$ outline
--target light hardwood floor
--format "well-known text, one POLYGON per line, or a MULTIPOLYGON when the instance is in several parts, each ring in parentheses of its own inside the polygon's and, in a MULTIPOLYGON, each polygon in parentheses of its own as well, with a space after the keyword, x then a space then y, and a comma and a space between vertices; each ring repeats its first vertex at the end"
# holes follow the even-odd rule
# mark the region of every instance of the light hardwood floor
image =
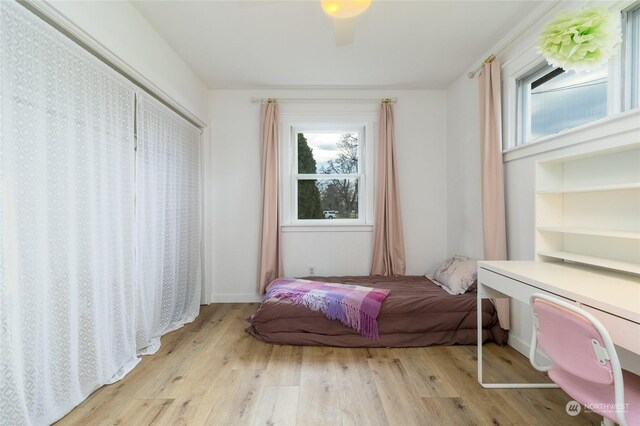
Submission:
MULTIPOLYGON (((541 425, 600 424, 600 418, 592 413, 582 413, 576 417, 567 416, 564 405, 571 399, 559 389, 485 390, 476 382, 476 348, 472 346, 435 347, 399 349, 352 349, 266 345, 244 332, 244 319, 257 309, 258 304, 219 304, 201 307, 201 314, 194 322, 163 337, 159 352, 146 358, 122 381, 99 389, 60 421, 58 425, 239 425, 250 424, 273 425, 448 425, 478 424, 482 425, 537 424, 541 425)), ((490 380, 540 380, 541 376, 530 367, 526 358, 510 348, 487 344, 486 348, 485 377, 490 380)))

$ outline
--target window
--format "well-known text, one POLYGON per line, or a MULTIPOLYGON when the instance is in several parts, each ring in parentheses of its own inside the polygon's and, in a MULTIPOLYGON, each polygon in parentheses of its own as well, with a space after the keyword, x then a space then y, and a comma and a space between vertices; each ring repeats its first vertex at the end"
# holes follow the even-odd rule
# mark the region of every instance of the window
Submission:
POLYGON ((610 59, 609 63, 602 66, 595 70, 578 74, 541 63, 539 54, 535 59, 528 55, 524 55, 512 64, 506 67, 507 75, 511 76, 507 81, 507 114, 511 119, 505 119, 505 130, 508 135, 506 144, 509 148, 530 143, 542 138, 601 119, 610 115, 640 107, 640 2, 635 2, 620 12, 623 31, 623 42, 619 53, 610 59), (536 66, 525 68, 527 63, 538 63, 536 66))
POLYGON ((317 116, 311 123, 308 115, 300 115, 306 119, 304 123, 298 122, 283 122, 283 151, 282 164, 283 210, 282 221, 283 225, 307 226, 324 226, 363 225, 371 223, 372 200, 372 187, 368 187, 369 175, 372 169, 371 158, 367 153, 371 148, 370 131, 370 122, 349 121, 349 116, 343 117, 335 116, 335 121, 324 122, 322 116, 317 116))
POLYGON ((360 219, 360 203, 363 178, 361 160, 361 143, 364 129, 334 130, 320 131, 316 130, 294 129, 295 151, 295 166, 293 177, 297 200, 294 213, 297 220, 332 220, 336 219, 355 220, 360 219))
POLYGON ((605 64, 599 68, 588 73, 577 74, 573 71, 568 71, 547 65, 537 68, 517 81, 518 99, 518 145, 524 144, 541 137, 550 135, 605 117, 608 111, 608 65, 605 64))

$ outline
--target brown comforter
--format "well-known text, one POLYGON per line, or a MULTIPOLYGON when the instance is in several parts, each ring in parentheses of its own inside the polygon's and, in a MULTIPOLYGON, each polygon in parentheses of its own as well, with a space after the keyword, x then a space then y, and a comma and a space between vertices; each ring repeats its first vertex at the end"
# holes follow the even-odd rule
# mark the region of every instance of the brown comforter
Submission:
MULTIPOLYGON (((361 277, 311 277, 318 281, 354 284, 391 290, 383 304, 378 319, 379 342, 363 336, 336 320, 327 319, 322 312, 315 312, 301 305, 296 305, 289 302, 272 300, 262 303, 258 310, 247 319, 249 325, 245 330, 263 342, 296 345, 313 345, 347 347, 413 347, 437 345, 476 344, 476 292, 459 295, 450 295, 423 276, 405 276, 399 277, 365 276, 361 277)), ((506 343, 508 333, 499 327, 495 308, 489 300, 485 299, 482 305, 483 342, 494 341, 500 344, 506 343)))

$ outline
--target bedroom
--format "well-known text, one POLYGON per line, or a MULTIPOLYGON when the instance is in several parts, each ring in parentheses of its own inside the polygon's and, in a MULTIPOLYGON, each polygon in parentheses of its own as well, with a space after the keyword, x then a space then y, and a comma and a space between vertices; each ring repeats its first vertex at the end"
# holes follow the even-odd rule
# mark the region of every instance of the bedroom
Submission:
MULTIPOLYGON (((2 101, 1 128, 2 220, 1 331, 2 380, 0 424, 100 424, 105 423, 154 424, 597 424, 603 416, 585 408, 574 418, 565 409, 571 398, 560 389, 483 389, 477 380, 478 356, 475 340, 411 348, 346 348, 267 344, 245 332, 245 319, 258 310, 264 294, 258 290, 263 207, 260 110, 272 98, 279 107, 276 185, 281 194, 277 219, 283 274, 287 277, 369 276, 374 246, 381 100, 390 99, 404 255, 402 274, 424 277, 455 255, 484 260, 483 223, 479 67, 493 54, 501 65, 502 138, 497 149, 502 161, 508 259, 558 265, 540 252, 572 252, 610 259, 596 274, 611 274, 611 264, 628 266, 621 276, 639 289, 638 266, 640 132, 638 65, 640 13, 634 1, 601 3, 612 12, 624 11, 623 40, 612 49, 604 85, 596 70, 585 85, 606 88, 602 112, 574 128, 535 139, 520 133, 518 81, 525 85, 547 61, 535 49, 542 29, 566 8, 574 12, 594 5, 590 2, 378 1, 353 20, 332 22, 317 0, 286 2, 213 1, 209 2, 2 2, 2 101), (358 172, 340 179, 359 182, 357 208, 321 202, 321 217, 302 220, 296 195, 301 179, 290 170, 297 155, 296 134, 303 134, 317 155, 321 147, 310 135, 358 134, 358 172), (574 169, 575 181, 595 186, 630 181, 636 185, 613 194, 600 190, 595 197, 563 195, 575 227, 613 230, 607 235, 555 235, 554 225, 536 199, 559 197, 546 188, 569 176, 574 169), (77 149, 87 137, 103 142, 102 125, 110 128, 116 108, 127 120, 116 132, 137 155, 77 149), (99 97, 121 96, 85 121, 74 100, 98 103, 92 82, 105 78, 99 97), (184 229, 172 225, 180 216, 147 190, 164 182, 174 202, 190 214, 184 229), (167 275, 187 294, 173 293, 169 302, 155 291, 167 275), (20 83, 29 88, 19 95, 48 94, 31 109, 16 101, 20 83), (185 155, 175 164, 171 143, 178 133, 185 155), (100 306, 127 306, 117 322, 100 306), (114 296, 101 287, 84 289, 83 273, 92 276, 89 286, 114 285, 114 296), (56 138, 69 142, 60 149, 37 150, 56 138), (131 358, 110 350, 118 336, 131 358), (164 138, 163 154, 151 149, 154 138, 164 138), (54 114, 66 125, 48 125, 47 114, 54 114), (29 184, 11 185, 27 172, 29 184), (77 221, 84 215, 98 215, 96 221, 77 221), (199 181, 199 197, 188 196, 199 181), (99 316, 115 323, 91 322, 99 316), (52 45, 34 43, 36 35, 52 45), (64 109, 51 113, 58 100, 64 109), (164 210, 166 223, 155 218, 164 210), (568 173, 555 173, 559 163, 568 173)), ((485 379, 497 382, 549 381, 528 360, 533 324, 528 304, 511 296, 508 345, 484 344, 485 379)), ((624 368, 638 373, 640 296, 631 289, 631 329, 605 322, 624 368), (619 346, 618 331, 634 341, 619 346)), ((469 306, 469 338, 475 337, 475 293, 465 293, 469 306)), ((314 173, 307 181, 327 179, 314 173)))

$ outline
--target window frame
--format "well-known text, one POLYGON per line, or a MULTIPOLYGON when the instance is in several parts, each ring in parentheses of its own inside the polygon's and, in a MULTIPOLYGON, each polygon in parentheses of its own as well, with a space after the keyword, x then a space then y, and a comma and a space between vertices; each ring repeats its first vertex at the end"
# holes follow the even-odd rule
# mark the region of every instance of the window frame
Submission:
POLYGON ((621 22, 623 35, 622 46, 622 62, 621 71, 623 75, 621 79, 622 85, 622 94, 623 110, 626 111, 640 107, 640 1, 639 1, 622 10, 621 22))
MULTIPOLYGON (((543 142, 549 147, 557 145, 551 141, 566 133, 578 131, 586 126, 592 126, 610 120, 619 115, 640 108, 640 98, 638 104, 632 107, 629 101, 629 88, 634 76, 629 73, 629 52, 640 48, 640 46, 632 46, 628 43, 629 23, 627 19, 631 12, 638 13, 637 10, 640 6, 640 0, 633 1, 623 0, 610 5, 611 10, 620 11, 623 34, 623 42, 618 49, 618 53, 609 60, 609 66, 607 92, 607 116, 590 122, 549 135, 543 136, 530 140, 521 141, 521 114, 523 106, 519 94, 518 81, 538 69, 542 69, 547 61, 533 49, 534 40, 530 38, 522 44, 520 53, 506 60, 502 67, 503 83, 502 87, 503 111, 502 131, 503 135, 503 153, 515 158, 526 156, 531 149, 527 148, 517 154, 513 152, 543 142)), ((640 78, 640 69, 635 78, 640 78)), ((539 153, 540 149, 536 148, 532 150, 539 153)))
POLYGON ((323 224, 328 219, 299 219, 298 216, 298 183, 303 180, 322 180, 345 179, 354 179, 358 181, 358 219, 331 219, 332 224, 340 225, 347 224, 364 224, 362 218, 365 213, 363 203, 359 202, 365 199, 366 183, 364 154, 366 145, 366 128, 363 126, 344 126, 346 125, 333 126, 326 124, 321 125, 303 126, 295 126, 291 127, 291 131, 292 169, 291 177, 292 201, 291 211, 294 224, 315 225, 323 224), (330 133, 358 133, 359 137, 358 142, 358 173, 346 174, 327 174, 319 173, 313 174, 299 173, 298 168, 298 150, 297 135, 301 133, 330 133))
POLYGON ((531 91, 530 87, 532 83, 553 70, 553 66, 543 62, 532 68, 530 72, 521 77, 516 80, 516 100, 517 98, 516 115, 517 120, 516 127, 516 146, 524 145, 531 142, 531 119, 527 119, 528 115, 531 110, 531 91))
MULTIPOLYGON (((576 126, 563 129, 558 132, 540 136, 533 138, 531 134, 532 120, 530 114, 531 110, 532 92, 531 85, 541 78, 561 68, 549 64, 545 61, 531 68, 527 73, 516 79, 516 125, 515 146, 520 146, 532 143, 567 131, 608 117, 614 114, 612 107, 613 86, 617 85, 615 81, 611 82, 614 64, 607 65, 607 111, 606 115, 576 126)), ((563 70, 562 74, 568 72, 563 70)), ((549 81, 556 77, 554 76, 549 81)))
POLYGON ((291 114, 283 119, 281 126, 280 183, 282 196, 281 201, 281 224, 282 228, 293 227, 300 229, 306 227, 316 230, 345 229, 352 227, 373 226, 373 153, 375 149, 375 116, 371 114, 339 114, 335 115, 319 114, 291 114), (360 132, 360 138, 358 144, 359 157, 358 162, 358 173, 352 174, 299 174, 297 169, 298 165, 297 133, 310 133, 335 132, 339 133, 360 132), (358 193, 358 219, 298 219, 298 181, 305 180, 300 177, 311 179, 352 179, 357 178, 359 182, 358 193))

